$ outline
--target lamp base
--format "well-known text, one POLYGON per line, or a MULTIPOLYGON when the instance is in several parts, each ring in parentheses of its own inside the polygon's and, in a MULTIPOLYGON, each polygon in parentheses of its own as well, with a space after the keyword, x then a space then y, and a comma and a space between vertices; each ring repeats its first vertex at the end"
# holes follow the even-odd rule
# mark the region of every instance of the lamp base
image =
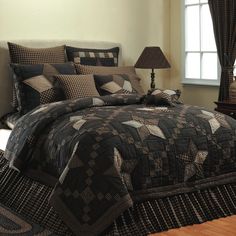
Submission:
POLYGON ((152 69, 151 76, 151 85, 150 83, 151 90, 154 90, 155 88, 155 76, 154 69, 152 69))

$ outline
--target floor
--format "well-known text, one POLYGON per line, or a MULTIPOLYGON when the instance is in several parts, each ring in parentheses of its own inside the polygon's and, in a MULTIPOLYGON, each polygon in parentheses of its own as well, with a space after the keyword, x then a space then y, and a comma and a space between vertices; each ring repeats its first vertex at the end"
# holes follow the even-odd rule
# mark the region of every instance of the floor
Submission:
POLYGON ((159 233, 153 234, 150 236, 236 236, 236 215, 211 221, 203 223, 203 224, 196 225, 183 227, 178 229, 174 229, 167 231, 159 233))

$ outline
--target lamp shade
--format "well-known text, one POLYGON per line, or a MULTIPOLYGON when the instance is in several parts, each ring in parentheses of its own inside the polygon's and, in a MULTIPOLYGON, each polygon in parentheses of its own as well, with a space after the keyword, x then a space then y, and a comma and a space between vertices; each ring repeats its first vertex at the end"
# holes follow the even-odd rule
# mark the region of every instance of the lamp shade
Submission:
POLYGON ((135 65, 136 68, 152 69, 165 68, 170 68, 170 65, 163 53, 160 47, 145 47, 142 53, 138 59, 135 65))

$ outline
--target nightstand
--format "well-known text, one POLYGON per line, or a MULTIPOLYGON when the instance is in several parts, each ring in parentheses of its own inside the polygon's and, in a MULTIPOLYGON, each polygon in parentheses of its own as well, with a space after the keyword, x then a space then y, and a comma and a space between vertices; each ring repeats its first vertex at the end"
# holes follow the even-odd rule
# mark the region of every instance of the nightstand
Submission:
POLYGON ((236 101, 234 100, 235 101, 229 100, 225 100, 223 101, 219 101, 214 103, 218 106, 215 109, 215 111, 217 111, 230 116, 235 119, 236 119, 236 101))

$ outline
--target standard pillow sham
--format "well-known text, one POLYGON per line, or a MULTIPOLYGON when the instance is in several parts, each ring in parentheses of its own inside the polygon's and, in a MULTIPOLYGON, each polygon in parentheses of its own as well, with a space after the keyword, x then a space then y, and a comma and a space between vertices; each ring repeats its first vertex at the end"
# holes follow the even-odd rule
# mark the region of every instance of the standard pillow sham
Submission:
POLYGON ((63 63, 66 61, 65 50, 65 45, 55 47, 45 48, 32 48, 19 45, 14 43, 8 42, 9 53, 10 55, 11 63, 28 64, 32 64, 53 63, 63 63))
POLYGON ((55 75, 54 78, 58 79, 59 84, 63 90, 65 95, 66 99, 73 99, 87 97, 95 96, 99 96, 99 94, 96 88, 93 75, 55 75))
POLYGON ((59 85, 57 80, 52 76, 59 74, 76 74, 74 64, 69 62, 70 63, 54 64, 43 64, 27 65, 11 64, 14 74, 14 84, 16 92, 18 104, 18 109, 21 114, 25 114, 36 107, 41 104, 56 102, 65 99, 65 96, 63 91, 59 85))
POLYGON ((78 73, 81 74, 92 74, 103 75, 122 74, 127 74, 131 83, 133 88, 141 95, 143 95, 145 94, 143 89, 140 84, 140 79, 137 75, 133 66, 112 67, 98 66, 89 66, 79 65, 75 65, 78 73))
POLYGON ((79 48, 68 46, 66 46, 66 52, 68 60, 78 64, 86 65, 101 66, 118 66, 119 47, 116 47, 108 49, 95 49, 83 48, 79 48))
POLYGON ((133 87, 129 79, 129 75, 125 74, 118 74, 114 75, 94 75, 94 80, 98 91, 101 96, 113 94, 128 94, 137 93, 133 87))

